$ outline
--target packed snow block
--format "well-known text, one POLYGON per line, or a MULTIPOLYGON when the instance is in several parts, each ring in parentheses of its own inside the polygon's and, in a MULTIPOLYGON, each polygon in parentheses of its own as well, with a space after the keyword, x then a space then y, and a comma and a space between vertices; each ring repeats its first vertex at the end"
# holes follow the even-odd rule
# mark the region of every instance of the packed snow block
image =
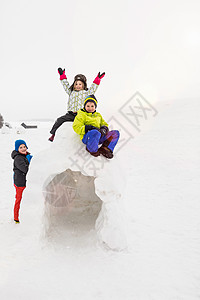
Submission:
POLYGON ((11 124, 7 122, 6 121, 1 129, 1 133, 3 134, 14 133, 21 134, 25 133, 25 128, 20 125, 20 126, 17 125, 17 121, 15 125, 15 122, 13 126, 13 123, 11 127, 11 124))
POLYGON ((27 177, 29 184, 34 183, 37 188, 35 198, 41 197, 41 190, 44 206, 45 224, 47 232, 51 232, 50 228, 55 224, 60 226, 57 231, 70 228, 77 231, 83 230, 87 231, 96 230, 96 236, 102 244, 111 249, 117 250, 121 250, 127 247, 123 204, 125 181, 120 163, 122 156, 117 155, 111 161, 102 156, 98 157, 93 157, 85 150, 85 146, 82 142, 77 134, 73 131, 72 123, 66 122, 57 131, 54 142, 50 144, 50 148, 37 155, 31 163, 31 167, 27 177))
POLYGON ((106 164, 103 170, 95 180, 95 192, 102 201, 103 202, 101 211, 97 219, 96 224, 96 228, 99 239, 108 247, 114 250, 122 250, 127 247, 126 228, 125 212, 124 205, 124 197, 126 185, 125 184, 125 179, 123 175, 123 170, 120 166, 119 162, 117 159, 109 162, 109 164, 106 164))
POLYGON ((15 127, 15 130, 17 134, 24 134, 25 132, 25 128, 20 125, 20 126, 15 127))
POLYGON ((11 133, 12 127, 10 124, 11 123, 5 122, 3 123, 2 124, 1 129, 1 133, 4 134, 11 133))
POLYGON ((119 201, 117 201, 113 203, 111 202, 103 203, 102 208, 98 217, 96 221, 96 226, 97 234, 99 239, 106 247, 107 248, 118 251, 124 250, 127 246, 126 229, 125 223, 126 223, 121 210, 120 207, 121 206, 119 201))
POLYGON ((0 129, 2 134, 10 134, 12 131, 12 129, 4 125, 1 129, 0 129))
POLYGON ((4 125, 9 128, 12 129, 12 127, 10 123, 6 122, 5 121, 4 125))

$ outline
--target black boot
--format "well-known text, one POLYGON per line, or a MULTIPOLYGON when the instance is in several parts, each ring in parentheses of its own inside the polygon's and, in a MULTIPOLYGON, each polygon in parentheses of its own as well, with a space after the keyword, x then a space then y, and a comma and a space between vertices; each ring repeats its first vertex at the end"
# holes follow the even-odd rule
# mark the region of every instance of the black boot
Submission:
POLYGON ((53 142, 55 135, 53 134, 48 140, 52 142, 53 142))
POLYGON ((102 145, 99 149, 99 153, 103 155, 105 157, 109 159, 113 158, 113 152, 108 148, 104 145, 102 145))
POLYGON ((86 146, 86 149, 91 155, 95 157, 100 156, 99 150, 96 152, 90 152, 87 148, 86 146))

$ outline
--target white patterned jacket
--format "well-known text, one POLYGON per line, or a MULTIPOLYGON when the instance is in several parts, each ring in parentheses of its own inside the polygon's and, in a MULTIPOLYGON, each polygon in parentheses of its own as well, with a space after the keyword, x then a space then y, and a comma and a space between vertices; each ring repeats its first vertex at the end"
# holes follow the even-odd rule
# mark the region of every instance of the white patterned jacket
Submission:
POLYGON ((83 104, 86 97, 89 95, 95 94, 96 91, 98 87, 98 85, 94 83, 92 83, 91 87, 86 91, 87 90, 76 91, 72 91, 72 93, 70 89, 70 85, 66 78, 60 81, 61 82, 66 92, 69 96, 67 108, 68 112, 69 111, 77 112, 79 109, 83 108, 83 104))

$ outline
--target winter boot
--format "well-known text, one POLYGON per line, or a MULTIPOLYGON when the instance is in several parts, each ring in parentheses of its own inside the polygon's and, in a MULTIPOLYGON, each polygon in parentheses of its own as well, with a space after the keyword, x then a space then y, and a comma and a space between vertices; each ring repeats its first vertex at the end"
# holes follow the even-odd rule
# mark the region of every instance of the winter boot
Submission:
POLYGON ((99 149, 100 154, 101 154, 105 157, 109 159, 113 158, 113 152, 108 148, 104 145, 102 145, 99 149))
POLYGON ((96 152, 90 152, 86 147, 86 149, 91 155, 95 157, 100 156, 99 150, 96 152))
POLYGON ((55 135, 53 133, 52 135, 48 140, 52 142, 53 142, 55 135))

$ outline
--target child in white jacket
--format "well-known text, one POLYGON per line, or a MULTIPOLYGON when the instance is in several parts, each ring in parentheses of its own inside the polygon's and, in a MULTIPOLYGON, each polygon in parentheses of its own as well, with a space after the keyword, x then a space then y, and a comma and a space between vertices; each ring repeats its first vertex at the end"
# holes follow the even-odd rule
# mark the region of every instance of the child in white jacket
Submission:
POLYGON ((70 87, 70 85, 65 74, 65 68, 63 71, 62 68, 58 68, 58 72, 60 75, 60 79, 63 86, 66 92, 69 96, 68 103, 68 109, 67 107, 68 112, 63 116, 59 117, 54 124, 50 132, 52 134, 50 138, 49 137, 49 141, 53 142, 55 135, 57 129, 65 122, 69 121, 73 122, 76 115, 77 115, 77 111, 83 107, 83 103, 86 97, 91 94, 95 94, 96 91, 100 83, 102 78, 105 76, 105 72, 101 74, 100 75, 100 71, 97 76, 94 80, 90 88, 88 90, 87 85, 87 80, 85 76, 81 74, 79 74, 75 76, 73 84, 70 87))

